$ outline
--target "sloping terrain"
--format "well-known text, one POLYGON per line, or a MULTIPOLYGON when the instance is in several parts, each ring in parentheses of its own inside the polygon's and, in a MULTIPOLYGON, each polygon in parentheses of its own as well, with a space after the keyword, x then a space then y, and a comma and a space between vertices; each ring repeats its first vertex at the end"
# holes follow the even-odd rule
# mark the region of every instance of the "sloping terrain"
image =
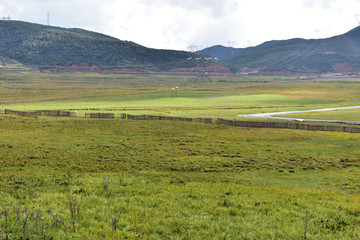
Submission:
POLYGON ((124 67, 131 67, 144 69, 161 70, 170 69, 176 67, 192 67, 193 63, 186 59, 193 56, 194 54, 183 51, 163 50, 150 49, 129 41, 122 41, 112 37, 97 33, 78 29, 68 29, 41 25, 18 21, 0 21, 0 64, 4 65, 11 64, 18 64, 26 66, 46 68, 61 66, 82 65, 87 64, 91 66, 95 65, 103 68, 124 67))
MULTIPOLYGON (((194 52, 197 54, 204 56, 209 56, 215 58, 215 57, 219 60, 225 59, 236 55, 248 52, 254 49, 256 47, 238 48, 231 47, 227 47, 220 45, 216 45, 194 52)), ((268 46, 278 41, 275 40, 273 41, 269 41, 262 44, 258 46, 268 46)))
MULTIPOLYGON (((233 72, 247 73, 251 72, 270 73, 291 73, 358 72, 360 68, 360 26, 342 35, 324 39, 295 39, 265 42, 259 46, 241 49, 226 47, 218 45, 193 53, 182 51, 150 49, 129 41, 124 41, 105 35, 80 29, 70 29, 40 25, 18 21, 0 21, 0 65, 17 65, 47 69, 57 69, 87 71, 98 71, 109 69, 114 69, 119 72, 150 70, 160 71, 178 69, 189 70, 199 68, 199 62, 188 59, 195 59, 198 54, 219 58, 219 63, 225 67, 221 72, 228 72, 227 67, 233 72)), ((205 64, 206 66, 211 65, 211 61, 205 64)))
POLYGON ((218 59, 222 59, 230 57, 241 53, 245 51, 245 49, 243 48, 239 48, 227 47, 220 45, 216 45, 211 47, 209 47, 195 52, 198 54, 204 56, 216 57, 218 59))
POLYGON ((221 60, 221 64, 228 67, 234 72, 252 69, 262 72, 285 72, 312 73, 335 72, 343 72, 358 71, 360 66, 360 26, 344 34, 326 39, 313 39, 309 40, 303 39, 293 39, 281 41, 274 41, 260 45, 237 55, 221 60))

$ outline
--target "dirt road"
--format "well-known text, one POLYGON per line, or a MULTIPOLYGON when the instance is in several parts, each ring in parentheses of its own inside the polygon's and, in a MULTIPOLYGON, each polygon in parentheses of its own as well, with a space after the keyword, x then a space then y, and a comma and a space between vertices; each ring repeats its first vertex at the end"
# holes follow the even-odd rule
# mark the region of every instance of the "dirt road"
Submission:
POLYGON ((291 118, 287 117, 277 117, 277 115, 281 115, 299 113, 315 112, 332 111, 336 110, 355 109, 360 108, 360 106, 352 106, 350 107, 342 107, 334 108, 316 109, 312 110, 294 111, 279 112, 269 113, 249 114, 247 115, 238 115, 239 117, 258 118, 276 119, 281 120, 295 121, 320 122, 341 123, 347 124, 360 125, 360 121, 353 121, 333 120, 328 120, 308 119, 291 118))

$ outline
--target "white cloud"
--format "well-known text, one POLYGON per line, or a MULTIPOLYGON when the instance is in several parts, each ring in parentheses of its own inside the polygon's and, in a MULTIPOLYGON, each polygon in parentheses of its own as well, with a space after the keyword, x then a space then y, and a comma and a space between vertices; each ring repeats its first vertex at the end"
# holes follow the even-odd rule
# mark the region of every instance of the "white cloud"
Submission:
POLYGON ((337 0, 304 0, 303 2, 303 6, 308 8, 312 8, 316 6, 320 6, 322 8, 327 9, 334 5, 333 4, 337 2, 337 0))

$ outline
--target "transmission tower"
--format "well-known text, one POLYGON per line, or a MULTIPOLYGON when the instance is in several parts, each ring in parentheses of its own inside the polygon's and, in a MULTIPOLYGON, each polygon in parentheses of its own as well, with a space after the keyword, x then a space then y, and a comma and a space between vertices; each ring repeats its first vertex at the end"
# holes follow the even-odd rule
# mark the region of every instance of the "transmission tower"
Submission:
POLYGON ((359 17, 360 15, 357 14, 353 16, 356 18, 358 25, 359 27, 360 25, 360 21, 359 17))
POLYGON ((328 29, 317 29, 313 30, 316 32, 318 38, 326 38, 328 37, 328 33, 331 31, 328 29))
POLYGON ((207 81, 211 82, 210 74, 207 70, 207 66, 209 65, 209 59, 207 58, 195 58, 197 71, 196 75, 196 79, 195 81, 203 82, 207 81))
POLYGON ((249 47, 250 47, 254 45, 254 41, 250 40, 247 40, 248 46, 249 47))
POLYGON ((47 25, 50 26, 50 15, 48 11, 47 14, 47 25))
POLYGON ((234 51, 233 47, 235 44, 235 42, 233 41, 228 41, 228 45, 231 49, 231 55, 234 55, 234 51))
POLYGON ((198 46, 194 44, 190 45, 187 47, 187 48, 189 52, 196 52, 198 50, 198 46))

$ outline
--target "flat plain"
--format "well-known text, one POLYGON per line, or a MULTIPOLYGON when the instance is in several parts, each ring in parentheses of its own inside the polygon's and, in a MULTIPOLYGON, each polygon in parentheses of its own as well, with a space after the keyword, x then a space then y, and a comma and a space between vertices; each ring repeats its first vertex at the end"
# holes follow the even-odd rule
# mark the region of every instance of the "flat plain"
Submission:
MULTIPOLYGON (((210 81, 189 76, 141 74, 132 75, 85 73, 0 72, 0 108, 25 111, 52 109, 76 111, 79 117, 26 117, 4 114, 0 114, 0 203, 0 238, 9 239, 249 239, 360 239, 360 161, 359 156, 360 134, 260 128, 244 128, 221 125, 164 121, 135 121, 119 119, 120 113, 173 116, 241 119, 235 115, 244 114, 360 105, 360 79, 316 79, 299 81, 294 77, 265 76, 215 77, 210 81), (109 112, 117 114, 115 119, 84 119, 85 112, 109 112)), ((356 120, 355 110, 349 110, 337 115, 344 120, 356 120)))

